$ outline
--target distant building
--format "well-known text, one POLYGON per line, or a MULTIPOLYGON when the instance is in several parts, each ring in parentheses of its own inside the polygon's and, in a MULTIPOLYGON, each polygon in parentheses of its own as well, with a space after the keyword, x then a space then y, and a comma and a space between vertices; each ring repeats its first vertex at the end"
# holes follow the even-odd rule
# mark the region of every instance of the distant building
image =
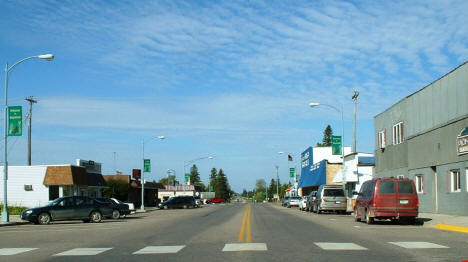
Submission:
POLYGON ((374 117, 375 133, 375 150, 376 162, 375 171, 377 177, 401 177, 414 179, 420 202, 420 211, 462 215, 468 215, 468 71, 468 61, 461 65, 437 80, 403 99, 381 113, 374 117))
POLYGON ((178 185, 174 186, 166 185, 165 184, 164 189, 160 189, 158 192, 158 201, 161 202, 175 196, 192 196, 196 198, 196 199, 200 199, 201 197, 201 188, 200 186, 192 185, 178 185))
MULTIPOLYGON (((113 179, 118 180, 125 182, 128 186, 128 193, 125 199, 119 199, 122 201, 132 203, 137 207, 141 206, 141 181, 132 179, 130 175, 116 174, 118 175, 105 175, 103 176, 106 181, 107 182, 113 179)), ((159 203, 158 198, 159 189, 160 190, 164 189, 164 185, 160 183, 152 182, 145 182, 144 188, 145 192, 144 196, 145 206, 155 206, 159 203)))

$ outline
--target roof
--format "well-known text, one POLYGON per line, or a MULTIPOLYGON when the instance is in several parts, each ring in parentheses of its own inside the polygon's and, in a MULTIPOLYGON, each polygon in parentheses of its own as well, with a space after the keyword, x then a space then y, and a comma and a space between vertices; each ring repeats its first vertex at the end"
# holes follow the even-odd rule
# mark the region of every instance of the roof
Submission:
POLYGON ((47 169, 43 184, 46 185, 84 185, 84 186, 88 185, 87 173, 85 168, 81 167, 68 165, 69 166, 47 166, 47 169))
POLYGON ((127 183, 130 183, 131 179, 131 176, 129 175, 103 175, 104 180, 107 181, 111 179, 119 180, 123 181, 127 183))
MULTIPOLYGON (((166 187, 163 184, 154 182, 145 182, 145 189, 163 189, 166 187)), ((130 186, 133 188, 141 188, 141 183, 142 182, 133 180, 130 182, 130 186)))
POLYGON ((94 174, 88 173, 84 167, 68 165, 66 166, 47 166, 46 175, 45 175, 43 184, 48 186, 53 185, 76 185, 96 187, 107 187, 107 184, 104 179, 102 175, 98 174, 94 174))

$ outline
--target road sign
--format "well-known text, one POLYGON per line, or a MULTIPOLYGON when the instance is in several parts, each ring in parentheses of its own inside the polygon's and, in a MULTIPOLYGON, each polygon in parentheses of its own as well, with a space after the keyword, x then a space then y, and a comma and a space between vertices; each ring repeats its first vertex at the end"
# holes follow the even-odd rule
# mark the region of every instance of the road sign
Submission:
POLYGON ((185 175, 185 182, 188 183, 190 179, 190 175, 191 174, 187 173, 185 175))
POLYGON ((214 190, 214 188, 211 184, 209 187, 209 192, 213 192, 214 190))
POLYGON ((332 136, 332 155, 341 155, 342 153, 342 140, 341 136, 332 136))
POLYGON ((290 176, 292 179, 295 175, 295 168, 290 168, 290 176))
POLYGON ((144 159, 144 168, 143 172, 151 172, 151 168, 150 159, 144 159))
POLYGON ((133 169, 132 171, 132 175, 133 179, 140 179, 141 177, 141 169, 133 169))
POLYGON ((8 108, 8 119, 9 125, 8 132, 8 136, 22 136, 22 107, 20 106, 11 106, 9 107, 8 108))

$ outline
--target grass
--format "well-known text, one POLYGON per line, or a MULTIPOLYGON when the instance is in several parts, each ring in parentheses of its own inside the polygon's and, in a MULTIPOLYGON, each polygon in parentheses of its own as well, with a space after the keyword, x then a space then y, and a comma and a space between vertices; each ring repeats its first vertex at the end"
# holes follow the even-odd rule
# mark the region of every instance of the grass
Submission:
MULTIPOLYGON (((20 215, 24 210, 28 209, 27 207, 17 206, 9 206, 7 207, 9 215, 20 215)), ((3 212, 3 205, 1 205, 0 208, 0 212, 3 212)))

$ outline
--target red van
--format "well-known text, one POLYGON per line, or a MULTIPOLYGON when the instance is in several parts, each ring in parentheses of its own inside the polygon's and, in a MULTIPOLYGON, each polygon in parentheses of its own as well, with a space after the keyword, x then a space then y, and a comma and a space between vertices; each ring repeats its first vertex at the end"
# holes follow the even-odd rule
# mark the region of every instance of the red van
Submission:
POLYGON ((355 221, 365 220, 367 224, 373 223, 374 219, 381 219, 404 220, 410 223, 414 223, 415 219, 418 215, 418 209, 419 203, 414 182, 409 179, 385 178, 380 178, 367 181, 363 184, 357 198, 354 209, 355 221))

